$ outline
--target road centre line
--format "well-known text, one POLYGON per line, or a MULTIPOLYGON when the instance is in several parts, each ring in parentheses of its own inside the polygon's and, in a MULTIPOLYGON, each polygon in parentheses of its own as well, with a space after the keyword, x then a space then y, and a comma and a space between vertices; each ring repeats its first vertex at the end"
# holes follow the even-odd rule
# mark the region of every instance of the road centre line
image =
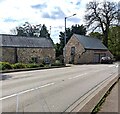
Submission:
POLYGON ((115 67, 117 65, 110 65, 107 67, 115 67))
MULTIPOLYGON (((19 92, 15 94, 10 95, 0 98, 0 101, 3 100, 16 96, 22 94, 32 91, 42 88, 56 84, 52 82, 53 83, 49 83, 38 87, 26 90, 19 92)), ((85 73, 72 77, 67 78, 70 79, 68 80, 78 78, 82 76, 86 75, 90 73, 93 73, 98 72, 103 70, 95 70, 97 71, 92 71, 85 73)), ((120 65, 113 65, 111 66, 107 66, 110 67, 114 67, 114 66, 118 67, 120 65)))
POLYGON ((78 78, 82 76, 88 74, 86 73, 72 77, 68 78, 69 79, 73 79, 78 78))
POLYGON ((107 67, 114 67, 118 68, 119 66, 119 64, 115 64, 117 65, 110 65, 107 67))
POLYGON ((19 92, 15 94, 9 95, 2 98, 0 98, 0 101, 7 99, 12 97, 17 96, 21 94, 22 94, 32 91, 42 88, 50 86, 56 84, 54 83, 49 83, 47 84, 34 88, 23 91, 19 92))
POLYGON ((97 71, 92 71, 85 73, 83 73, 83 74, 72 77, 68 78, 69 79, 73 79, 78 78, 82 76, 86 75, 90 73, 95 73, 100 71, 104 71, 102 70, 95 70, 97 71))

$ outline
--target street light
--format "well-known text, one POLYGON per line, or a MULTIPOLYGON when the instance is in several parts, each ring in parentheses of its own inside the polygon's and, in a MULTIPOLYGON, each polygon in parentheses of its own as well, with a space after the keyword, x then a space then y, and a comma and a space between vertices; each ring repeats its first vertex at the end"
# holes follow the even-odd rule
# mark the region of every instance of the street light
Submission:
MULTIPOLYGON (((64 43, 66 46, 66 22, 67 18, 69 18, 75 16, 77 14, 73 14, 73 15, 66 17, 65 18, 65 32, 64 36, 65 35, 64 43)), ((64 63, 66 67, 66 47, 64 47, 64 63)))

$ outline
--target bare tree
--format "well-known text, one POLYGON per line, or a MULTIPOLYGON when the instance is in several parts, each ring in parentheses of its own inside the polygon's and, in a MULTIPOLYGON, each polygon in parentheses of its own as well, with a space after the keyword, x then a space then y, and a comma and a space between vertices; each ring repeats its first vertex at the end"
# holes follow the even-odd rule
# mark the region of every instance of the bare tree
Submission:
POLYGON ((86 5, 87 7, 85 18, 87 24, 87 28, 88 27, 90 28, 91 26, 93 31, 97 29, 99 27, 102 31, 103 37, 104 35, 103 39, 103 43, 108 47, 108 35, 110 26, 114 24, 117 24, 118 20, 118 16, 120 12, 119 8, 117 7, 120 6, 116 4, 118 3, 106 1, 104 2, 98 3, 100 2, 92 1, 94 2, 90 2, 86 5))

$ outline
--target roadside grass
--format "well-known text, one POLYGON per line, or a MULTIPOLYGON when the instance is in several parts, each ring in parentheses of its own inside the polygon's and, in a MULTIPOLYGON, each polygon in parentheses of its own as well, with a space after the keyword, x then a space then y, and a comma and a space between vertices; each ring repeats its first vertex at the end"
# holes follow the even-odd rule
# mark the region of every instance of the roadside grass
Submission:
POLYGON ((115 85, 116 85, 117 82, 118 84, 119 78, 108 90, 98 103, 94 108, 91 113, 91 114, 95 114, 99 112, 101 109, 103 104, 106 100, 106 99, 115 85))

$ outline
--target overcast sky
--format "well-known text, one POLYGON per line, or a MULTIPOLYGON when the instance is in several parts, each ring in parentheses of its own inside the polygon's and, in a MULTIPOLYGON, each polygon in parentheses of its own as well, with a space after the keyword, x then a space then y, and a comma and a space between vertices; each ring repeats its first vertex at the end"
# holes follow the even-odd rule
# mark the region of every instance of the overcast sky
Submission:
MULTIPOLYGON (((67 27, 71 27, 72 25, 79 24, 85 24, 84 17, 86 4, 94 0, 0 0, 0 34, 11 34, 10 30, 13 29, 17 26, 23 25, 26 22, 28 22, 35 25, 38 24, 45 24, 50 33, 50 25, 51 27, 51 38, 53 39, 54 43, 59 42, 59 33, 60 31, 64 31, 64 19, 66 16, 70 16, 75 13, 77 15, 68 19, 67 20, 67 27)), ((120 0, 107 0, 110 1, 116 2, 120 0)), ((105 1, 103 0, 98 0, 101 1, 105 1)))

